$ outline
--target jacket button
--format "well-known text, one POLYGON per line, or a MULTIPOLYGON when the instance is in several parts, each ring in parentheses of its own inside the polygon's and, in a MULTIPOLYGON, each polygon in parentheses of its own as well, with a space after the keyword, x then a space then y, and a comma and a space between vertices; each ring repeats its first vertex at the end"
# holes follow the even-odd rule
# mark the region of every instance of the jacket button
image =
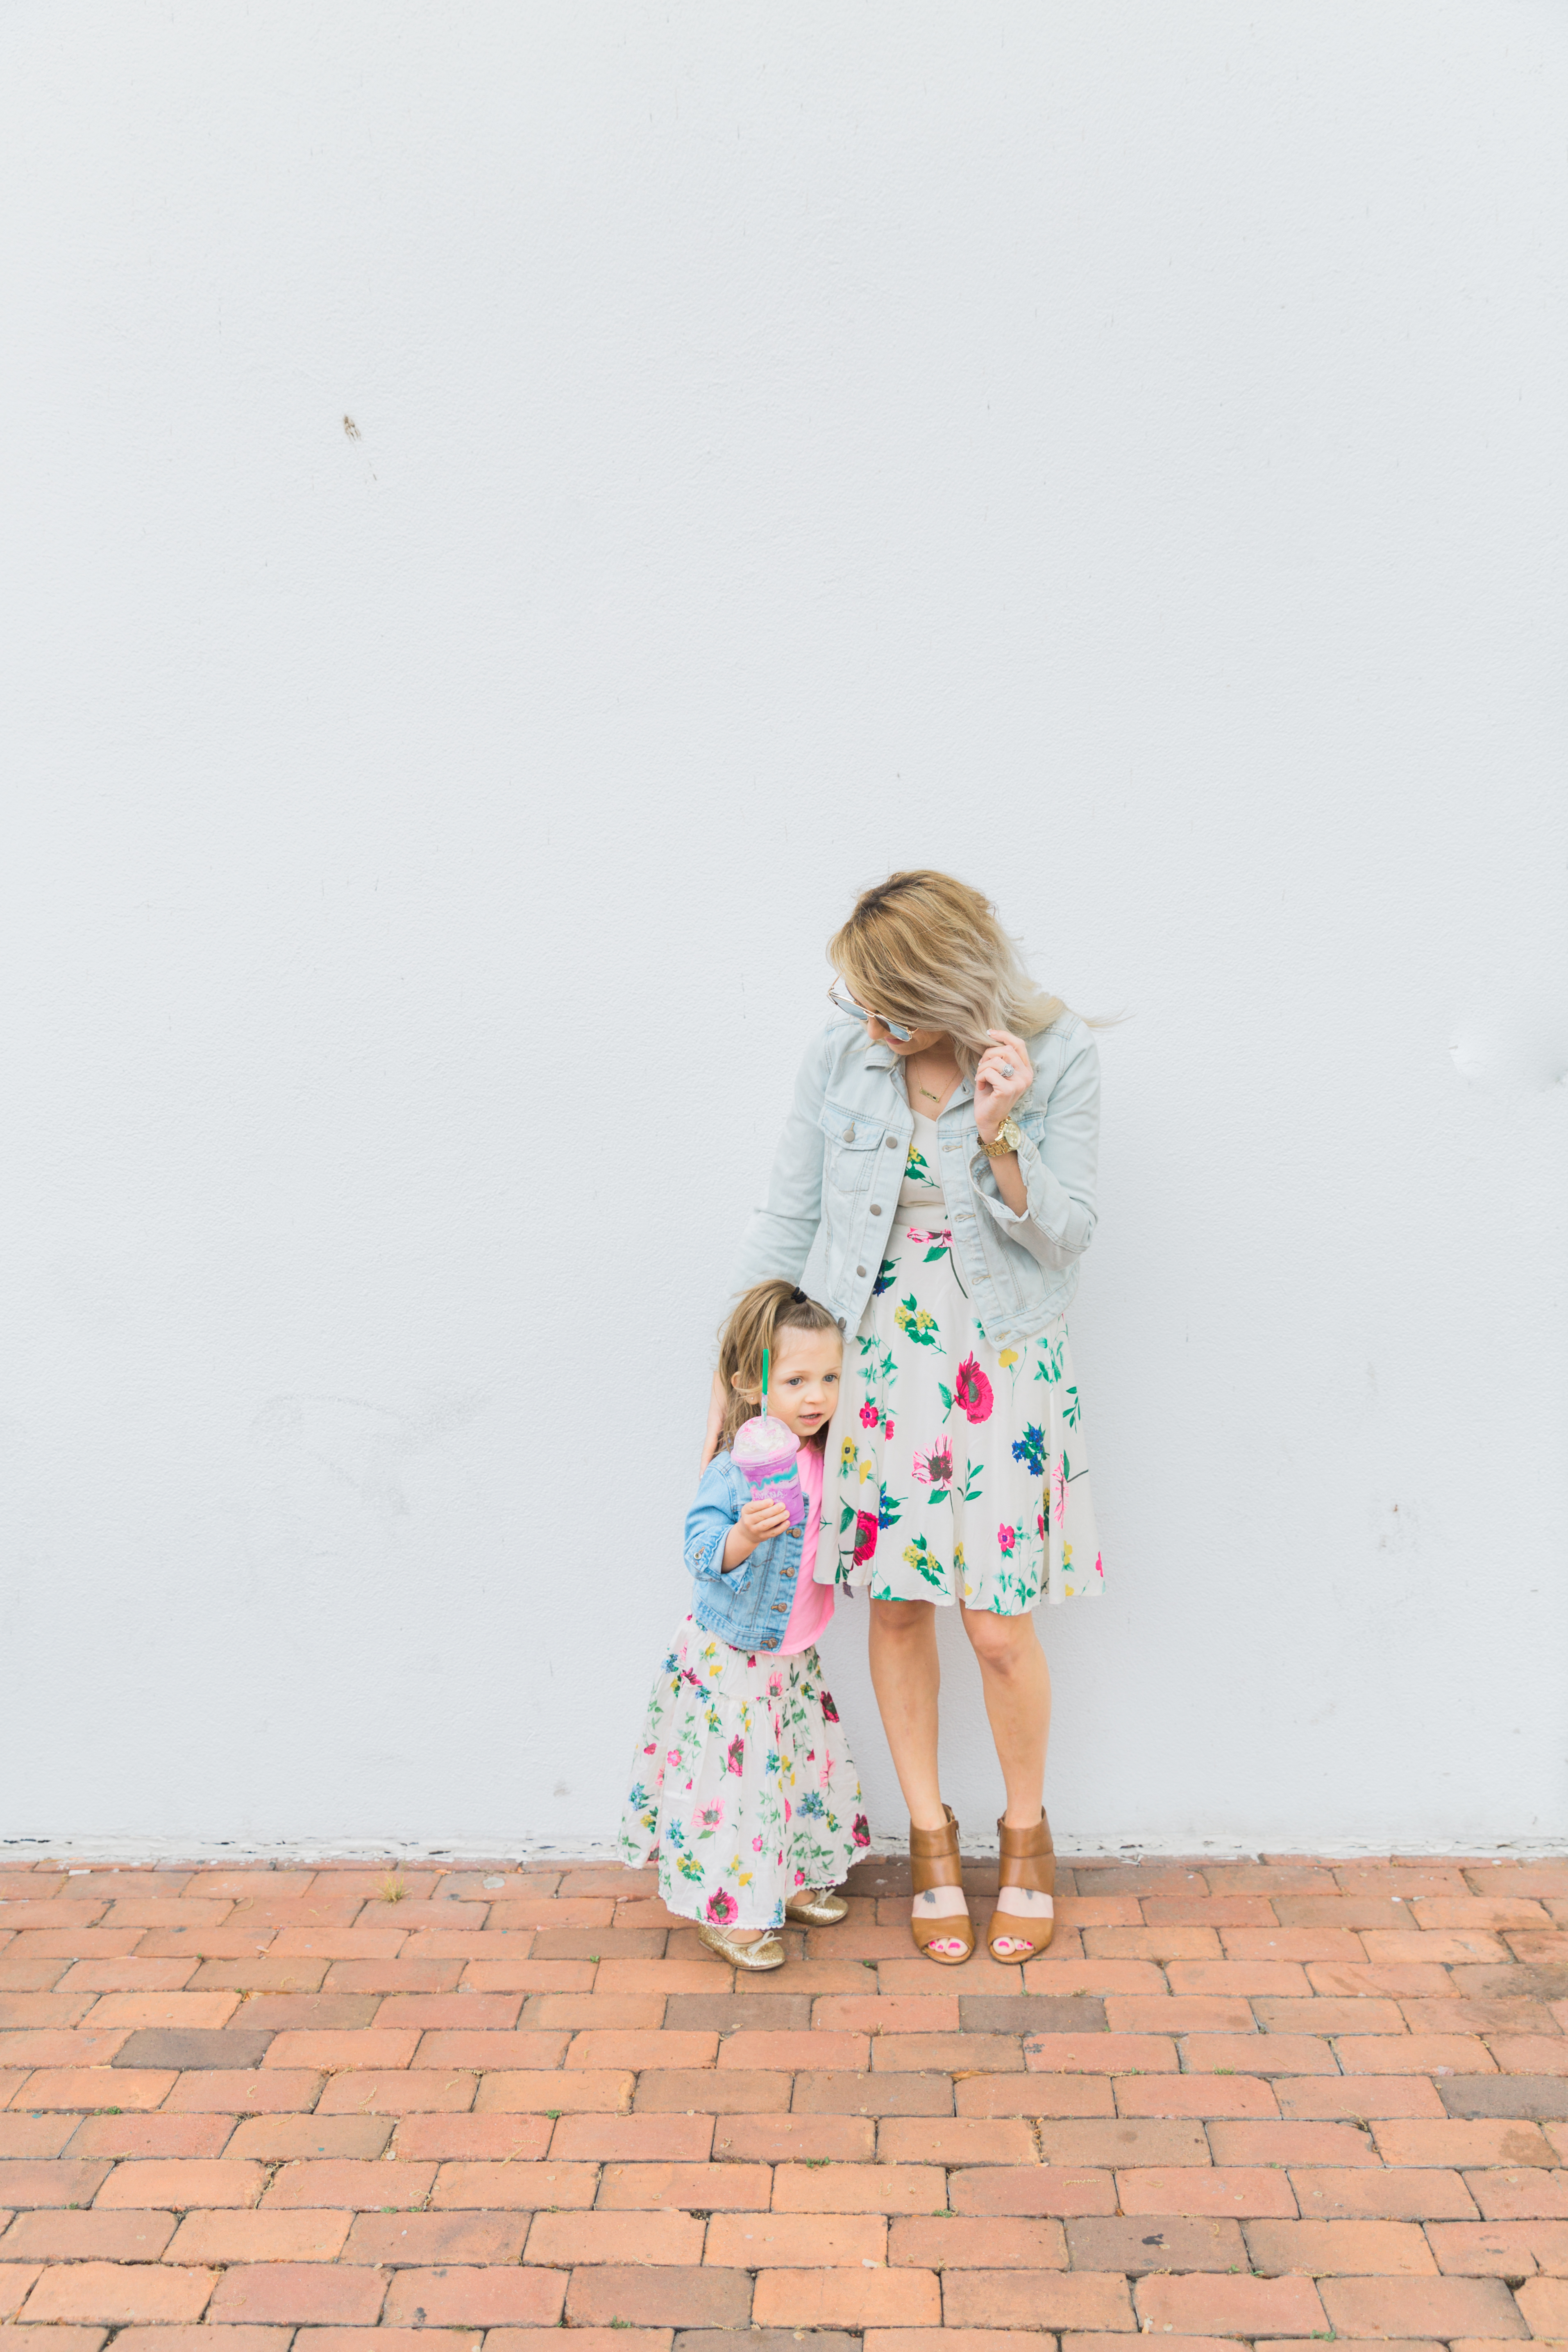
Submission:
POLYGON ((866 1265, 862 1265, 857 1267, 857 1276, 862 1278, 866 1276, 867 1273, 866 1265))
POLYGON ((893 1136, 889 1135, 886 1139, 886 1144, 885 1148, 891 1149, 897 1149, 897 1139, 893 1136))
POLYGON ((870 1211, 870 1215, 879 1217, 882 1213, 882 1210, 879 1204, 872 1204, 870 1211))
POLYGON ((837 1318, 837 1327, 842 1332, 846 1328, 846 1318, 841 1316, 837 1318))
POLYGON ((843 1132, 843 1139, 847 1142, 854 1141, 856 1130, 852 1122, 843 1132))

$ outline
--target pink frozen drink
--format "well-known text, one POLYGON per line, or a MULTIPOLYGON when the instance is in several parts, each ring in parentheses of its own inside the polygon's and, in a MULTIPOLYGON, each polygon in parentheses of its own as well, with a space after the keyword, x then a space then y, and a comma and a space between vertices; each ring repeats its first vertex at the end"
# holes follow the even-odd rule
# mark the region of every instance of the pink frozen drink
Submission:
POLYGON ((805 1505, 796 1466, 800 1441, 783 1422, 768 1414, 757 1414, 742 1424, 732 1441, 731 1455, 748 1481, 754 1497, 784 1504, 792 1528, 805 1525, 805 1505))

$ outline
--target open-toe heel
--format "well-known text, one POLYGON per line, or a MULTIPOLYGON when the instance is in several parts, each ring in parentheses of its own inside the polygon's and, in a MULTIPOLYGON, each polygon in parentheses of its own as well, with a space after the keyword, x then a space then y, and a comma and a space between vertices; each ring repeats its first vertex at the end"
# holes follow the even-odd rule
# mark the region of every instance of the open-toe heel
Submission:
MULTIPOLYGON (((958 1826, 951 1808, 944 1805, 945 1822, 941 1829, 927 1831, 910 1826, 909 1842, 912 1892, 916 1896, 936 1887, 963 1887, 958 1826)), ((957 1966, 969 1958, 974 1948, 974 1929, 966 1913, 910 1917, 911 1935, 918 1951, 938 1964, 957 1966), (961 1942, 963 1949, 953 1954, 931 1948, 937 1942, 961 1942)))
MULTIPOLYGON (((1000 1846, 998 1893, 1008 1886, 1029 1890, 1052 1897, 1055 1885, 1055 1854, 1049 1824, 1043 1809, 1038 1823, 1026 1828, 1010 1828, 1004 1820, 998 1822, 1000 1846)), ((1021 1963, 1038 1956, 1050 1945, 1054 1932, 1054 1916, 1048 1908, 1045 1915, 997 1910, 992 1914, 986 1945, 992 1958, 1005 1965, 1021 1963), (996 1946, 1003 1937, 1022 1948, 1000 1952, 996 1946)))

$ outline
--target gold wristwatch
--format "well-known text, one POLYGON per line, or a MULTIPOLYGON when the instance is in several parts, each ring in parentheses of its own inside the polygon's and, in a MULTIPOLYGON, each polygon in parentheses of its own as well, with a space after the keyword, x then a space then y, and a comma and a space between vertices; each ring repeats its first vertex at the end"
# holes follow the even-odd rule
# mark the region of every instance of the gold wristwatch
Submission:
POLYGON ((1022 1139, 1021 1131, 1010 1115, 1003 1123, 995 1141, 989 1144, 980 1138, 981 1148, 989 1159, 995 1160, 1016 1152, 1022 1139))

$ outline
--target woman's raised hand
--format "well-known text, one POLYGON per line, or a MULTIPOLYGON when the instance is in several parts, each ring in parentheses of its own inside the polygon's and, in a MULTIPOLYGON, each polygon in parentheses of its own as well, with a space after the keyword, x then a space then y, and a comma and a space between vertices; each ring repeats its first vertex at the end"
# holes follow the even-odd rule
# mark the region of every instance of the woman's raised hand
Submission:
POLYGON ((727 1400, 727 1392, 720 1371, 715 1370, 711 1386, 709 1415, 704 1443, 700 1462, 700 1473, 705 1470, 720 1447, 727 1400))
POLYGON ((982 1055, 977 1066, 974 1082, 974 1099, 977 1127, 984 1141, 994 1141, 1002 1125, 1033 1083, 1034 1072, 1024 1041, 1011 1034, 994 1029, 985 1033, 994 1041, 982 1055))

